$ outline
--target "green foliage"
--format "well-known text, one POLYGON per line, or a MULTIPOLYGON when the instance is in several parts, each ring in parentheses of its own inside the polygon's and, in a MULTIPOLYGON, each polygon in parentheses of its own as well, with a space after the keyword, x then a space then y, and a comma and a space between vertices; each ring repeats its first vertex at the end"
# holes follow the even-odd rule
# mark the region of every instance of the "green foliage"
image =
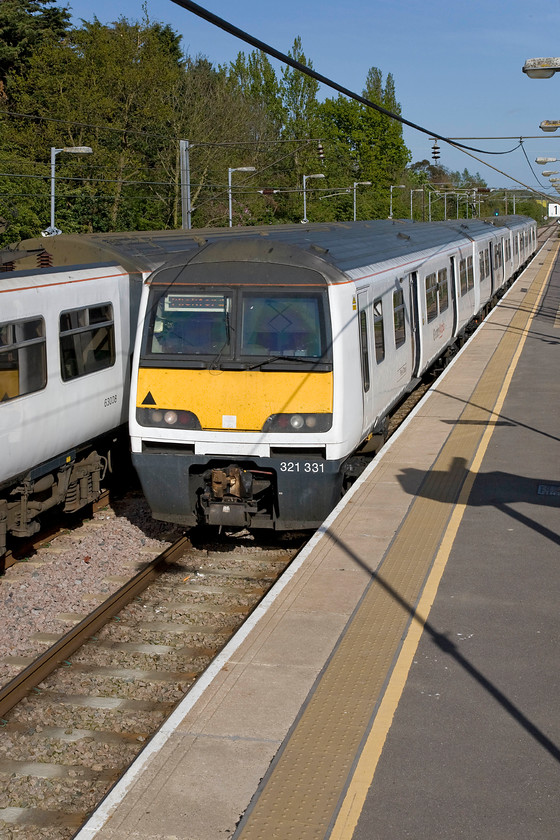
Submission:
MULTIPOLYGON (((264 53, 240 53, 229 66, 216 66, 203 56, 184 55, 180 36, 166 25, 147 19, 134 23, 122 17, 109 26, 94 18, 71 29, 67 9, 54 7, 54 0, 1 0, 0 7, 0 153, 4 190, 0 193, 1 244, 36 235, 50 223, 50 149, 90 145, 93 155, 58 154, 56 158, 56 225, 66 232, 178 228, 182 222, 180 140, 188 140, 192 227, 228 225, 228 170, 232 170, 232 224, 253 225, 301 221, 303 214, 303 176, 322 174, 325 178, 306 180, 307 215, 311 221, 351 220, 355 194, 357 218, 387 217, 391 186, 402 185, 393 192, 394 216, 409 215, 411 190, 448 182, 465 189, 484 184, 479 175, 452 173, 423 161, 408 167, 411 156, 403 141, 401 122, 344 96, 321 99, 317 81, 292 67, 275 68, 264 53), (238 171, 250 165, 255 172, 238 171)), ((365 80, 363 96, 391 113, 400 114, 393 77, 372 66, 365 80)), ((312 67, 297 36, 289 54, 304 66, 312 67)))
POLYGON ((0 90, 2 89, 9 73, 22 73, 35 49, 45 42, 58 42, 64 35, 68 28, 70 17, 68 9, 52 8, 53 0, 1 0, 0 5, 0 90))

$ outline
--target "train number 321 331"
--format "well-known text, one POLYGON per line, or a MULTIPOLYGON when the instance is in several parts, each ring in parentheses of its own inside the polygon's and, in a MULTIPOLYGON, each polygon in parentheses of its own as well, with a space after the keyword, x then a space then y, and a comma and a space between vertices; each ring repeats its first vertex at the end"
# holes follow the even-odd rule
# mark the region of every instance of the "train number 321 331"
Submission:
POLYGON ((280 463, 280 472, 293 472, 316 473, 324 473, 324 467, 323 463, 315 462, 300 462, 286 461, 280 463))

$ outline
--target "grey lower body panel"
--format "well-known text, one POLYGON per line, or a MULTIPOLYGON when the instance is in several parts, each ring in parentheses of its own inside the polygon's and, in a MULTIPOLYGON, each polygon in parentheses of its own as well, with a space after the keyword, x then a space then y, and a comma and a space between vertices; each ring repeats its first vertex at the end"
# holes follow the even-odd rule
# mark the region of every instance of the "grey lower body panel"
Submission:
POLYGON ((316 455, 292 453, 270 458, 245 458, 193 455, 174 450, 133 453, 132 460, 153 515, 156 519, 192 526, 202 522, 213 525, 248 526, 281 530, 318 527, 337 503, 342 495, 343 483, 342 461, 330 462, 316 455), (209 474, 214 470, 228 470, 231 466, 251 474, 252 488, 245 496, 213 495, 209 490, 209 474))

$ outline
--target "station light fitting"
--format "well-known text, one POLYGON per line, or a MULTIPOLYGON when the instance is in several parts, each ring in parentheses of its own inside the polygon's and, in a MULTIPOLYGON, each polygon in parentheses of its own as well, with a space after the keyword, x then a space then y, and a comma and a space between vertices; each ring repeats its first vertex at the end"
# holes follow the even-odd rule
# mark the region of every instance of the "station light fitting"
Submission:
POLYGON ((560 126, 560 120, 545 120, 540 123, 540 129, 546 132, 552 132, 557 130, 560 126))
POLYGON ((545 58, 532 58, 525 61, 522 70, 528 77, 536 79, 551 78, 556 72, 560 71, 560 57, 549 57, 545 58))

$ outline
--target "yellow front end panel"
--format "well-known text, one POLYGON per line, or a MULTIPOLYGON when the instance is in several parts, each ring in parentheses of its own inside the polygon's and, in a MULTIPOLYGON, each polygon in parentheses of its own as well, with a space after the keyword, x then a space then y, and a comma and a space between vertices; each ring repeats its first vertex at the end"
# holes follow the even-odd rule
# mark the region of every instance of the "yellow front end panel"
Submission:
POLYGON ((333 413, 333 373, 187 370, 145 368, 139 370, 137 400, 137 406, 155 408, 191 411, 197 416, 203 429, 235 429, 243 431, 260 431, 270 414, 289 413, 333 413))

